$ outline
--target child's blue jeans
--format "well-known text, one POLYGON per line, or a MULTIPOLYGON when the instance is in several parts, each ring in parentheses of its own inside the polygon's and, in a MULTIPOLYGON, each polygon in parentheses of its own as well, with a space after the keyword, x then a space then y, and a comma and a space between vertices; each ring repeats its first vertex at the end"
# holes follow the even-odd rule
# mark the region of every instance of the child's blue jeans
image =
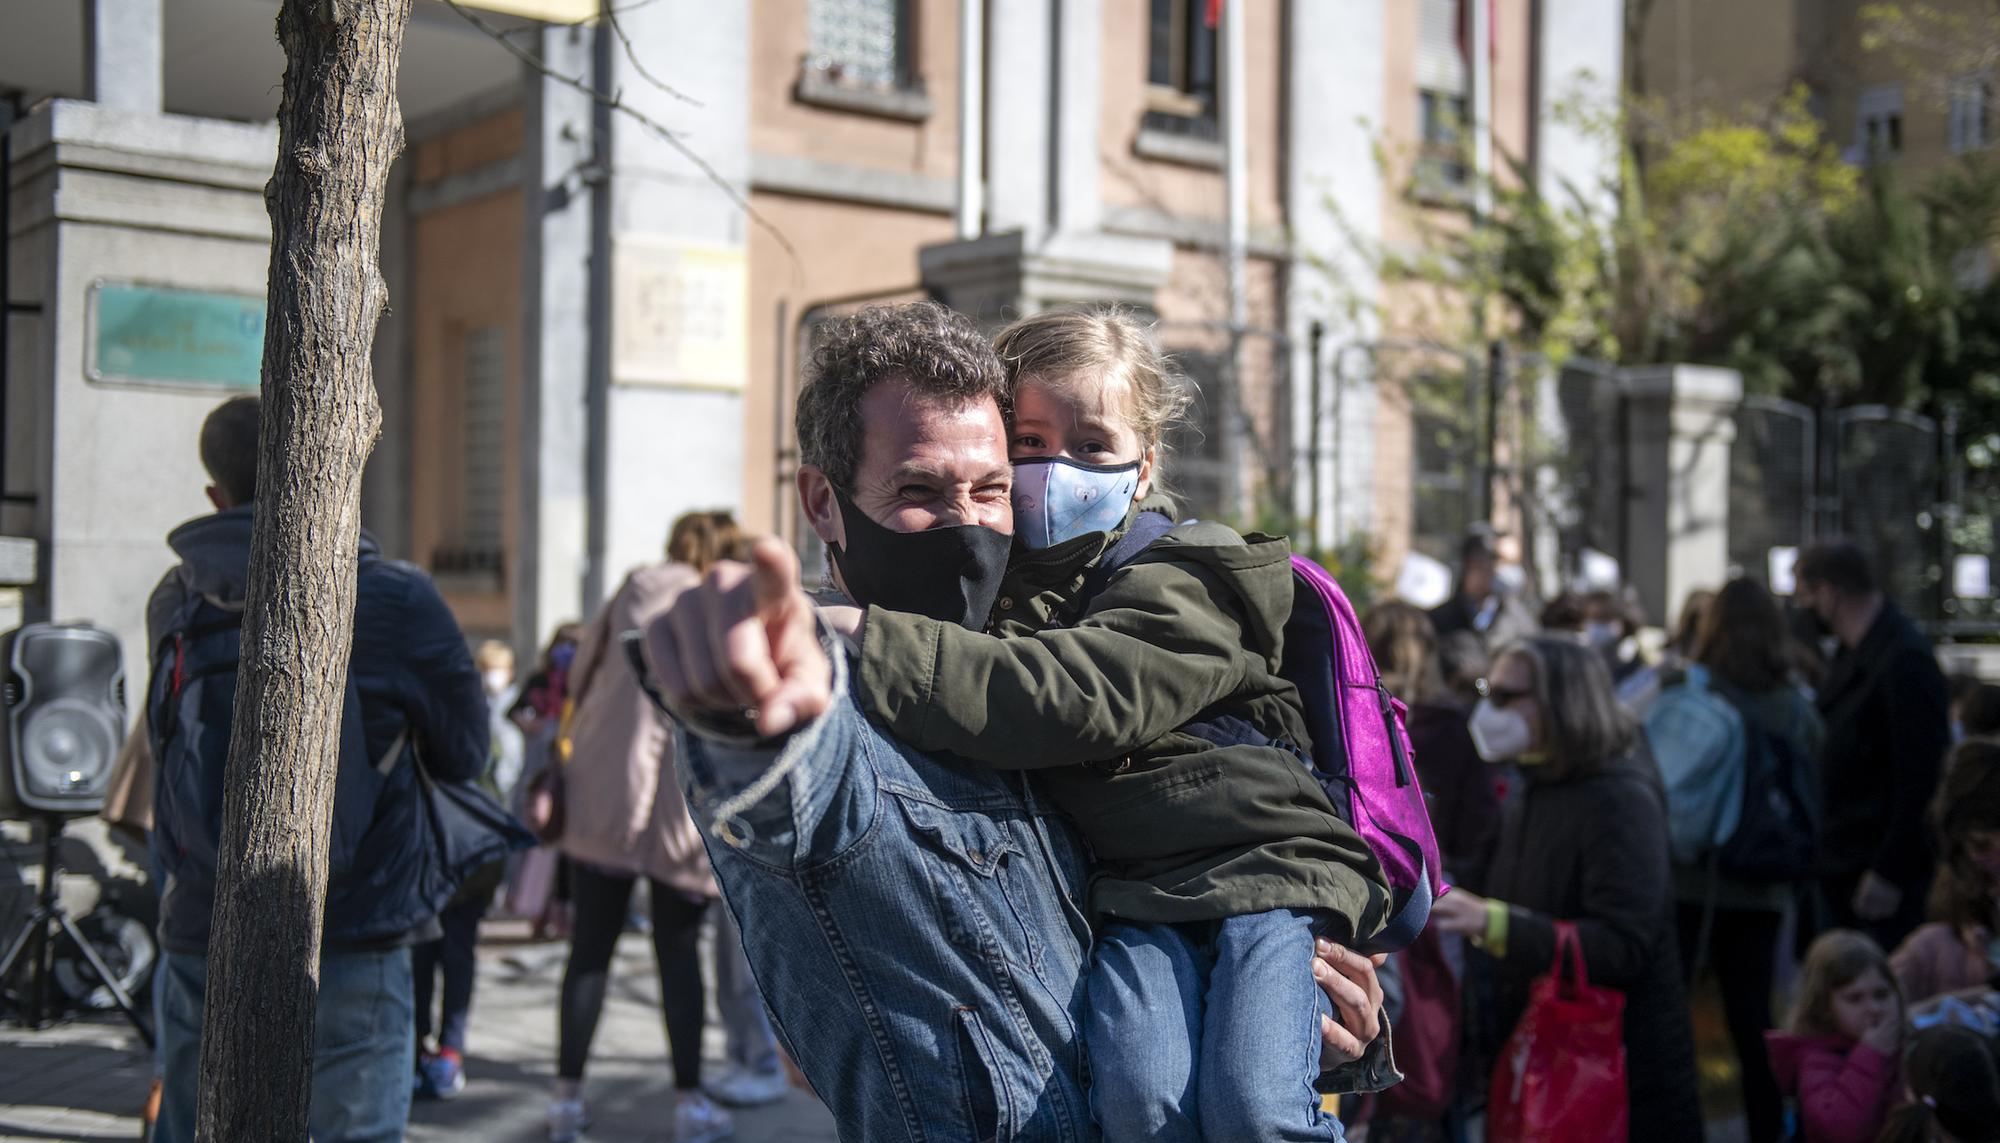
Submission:
POLYGON ((1282 909, 1199 924, 1145 925, 1114 922, 1097 939, 1086 983, 1089 1007, 1085 1032, 1091 1070, 1090 1102, 1105 1140, 1175 1143, 1232 1140, 1314 1143, 1344 1139, 1338 1119, 1323 1112, 1314 1085, 1320 1073, 1321 1016, 1336 1016, 1313 975, 1314 939, 1321 920, 1311 912, 1282 909))

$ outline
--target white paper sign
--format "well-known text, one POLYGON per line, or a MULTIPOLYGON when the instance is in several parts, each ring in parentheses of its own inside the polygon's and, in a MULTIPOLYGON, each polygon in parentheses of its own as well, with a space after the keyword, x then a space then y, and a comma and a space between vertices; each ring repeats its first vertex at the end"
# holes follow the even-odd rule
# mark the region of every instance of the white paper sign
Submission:
POLYGON ((1796 592, 1795 566, 1798 558, 1798 548, 1790 546, 1779 546, 1770 549, 1767 556, 1767 564, 1769 588, 1772 593, 1779 596, 1790 596, 1796 592))
POLYGON ((1986 599, 1991 597, 1991 562, 1988 556, 1973 554, 1960 554, 1955 557, 1953 568, 1953 594, 1959 599, 1986 599))

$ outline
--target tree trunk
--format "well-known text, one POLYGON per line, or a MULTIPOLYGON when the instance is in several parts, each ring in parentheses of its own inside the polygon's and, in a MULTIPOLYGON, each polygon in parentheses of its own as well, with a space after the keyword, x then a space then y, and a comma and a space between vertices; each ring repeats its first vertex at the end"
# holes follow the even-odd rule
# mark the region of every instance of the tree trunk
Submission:
POLYGON ((224 1143, 305 1140, 331 812, 353 614, 362 471, 381 426, 369 355, 387 291, 377 266, 387 173, 404 140, 395 79, 411 0, 284 0, 276 28, 286 55, 276 164, 266 194, 272 224, 260 450, 240 675, 229 752, 201 1055, 198 1139, 224 1143))

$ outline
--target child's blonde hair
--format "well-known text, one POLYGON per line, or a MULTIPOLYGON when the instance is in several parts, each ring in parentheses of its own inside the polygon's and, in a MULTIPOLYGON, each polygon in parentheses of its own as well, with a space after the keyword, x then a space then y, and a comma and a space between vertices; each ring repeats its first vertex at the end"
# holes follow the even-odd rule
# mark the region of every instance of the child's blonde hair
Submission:
POLYGON ((515 667, 515 655, 511 646, 499 640, 487 639, 480 643, 474 653, 475 664, 479 670, 505 669, 511 672, 515 667))
POLYGON ((1010 393, 1024 380, 1034 379, 1072 398, 1079 394, 1079 381, 1089 378, 1124 382, 1128 407, 1117 411, 1133 425, 1143 447, 1155 449, 1157 465, 1167 432, 1184 418, 1193 398, 1188 386, 1159 347, 1148 327, 1121 309, 1104 309, 1085 311, 1051 311, 1024 318, 1006 327, 995 339, 994 349, 1004 365, 1010 393))
POLYGON ((1877 943, 1864 934, 1854 930, 1836 929, 1823 934, 1812 943, 1803 962, 1797 994, 1787 1019, 1786 1029, 1796 1034, 1816 1036, 1837 1036, 1842 1034, 1832 1009, 1832 995, 1873 970, 1879 971, 1896 997, 1899 1011, 1903 1005, 1899 984, 1886 955, 1877 943))

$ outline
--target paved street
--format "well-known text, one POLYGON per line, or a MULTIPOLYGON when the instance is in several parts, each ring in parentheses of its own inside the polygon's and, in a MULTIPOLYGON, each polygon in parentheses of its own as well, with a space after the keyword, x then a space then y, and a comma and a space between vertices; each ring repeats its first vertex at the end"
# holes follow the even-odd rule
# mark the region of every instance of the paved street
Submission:
MULTIPOLYGON (((491 925, 493 939, 482 949, 480 986, 475 1002, 467 1089, 456 1102, 417 1104, 408 1138, 414 1143, 533 1143, 543 1139, 542 1118, 555 1061, 556 1007, 564 946, 514 941, 520 925, 491 925)), ((55 1140, 99 1141, 137 1139, 137 1109, 151 1069, 135 1035, 114 1017, 101 1017, 36 1033, 0 1024, 0 1143, 55 1140)), ((620 945, 616 975, 596 1039, 587 1090, 595 1122, 591 1140, 667 1143, 671 1138, 672 1087, 657 1004, 657 980, 647 939, 629 933, 620 945)), ((745 1143, 829 1143, 836 1138, 830 1117, 810 1095, 800 1090, 775 1107, 736 1112, 737 1139, 745 1143)), ((721 1039, 711 1023, 708 1059, 720 1060, 721 1039)))

